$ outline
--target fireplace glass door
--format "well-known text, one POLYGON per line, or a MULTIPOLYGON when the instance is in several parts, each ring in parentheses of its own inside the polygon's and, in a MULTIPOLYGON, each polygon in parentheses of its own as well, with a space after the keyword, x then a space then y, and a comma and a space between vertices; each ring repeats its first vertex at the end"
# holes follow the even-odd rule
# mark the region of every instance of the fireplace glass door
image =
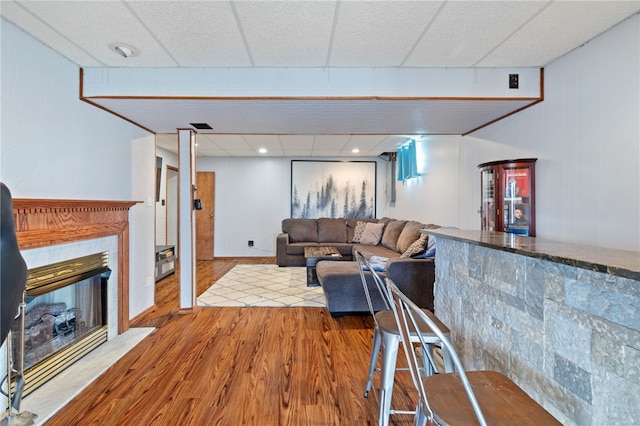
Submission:
POLYGON ((48 380, 93 349, 107 340, 107 288, 110 271, 108 267, 108 252, 91 255, 29 270, 24 300, 24 316, 17 319, 12 326, 13 358, 25 373, 25 395, 48 380), (21 345, 20 337, 24 329, 24 339, 21 345))

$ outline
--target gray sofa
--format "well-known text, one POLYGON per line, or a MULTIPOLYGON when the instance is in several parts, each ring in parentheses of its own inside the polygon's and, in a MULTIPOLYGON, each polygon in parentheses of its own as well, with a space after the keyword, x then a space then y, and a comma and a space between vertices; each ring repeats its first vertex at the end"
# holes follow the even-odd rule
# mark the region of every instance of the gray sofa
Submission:
MULTIPOLYGON (((421 307, 433 310, 433 287, 435 276, 435 267, 433 259, 408 257, 402 255, 411 247, 415 247, 421 236, 420 230, 439 228, 439 225, 425 224, 415 221, 399 220, 387 218, 379 219, 293 219, 289 218, 282 221, 282 232, 277 236, 276 247, 276 258, 278 266, 305 266, 304 246, 332 246, 337 248, 343 256, 342 261, 321 261, 317 263, 316 272, 327 302, 327 306, 333 317, 351 313, 369 312, 356 261, 354 261, 353 250, 360 250, 368 260, 373 256, 387 259, 385 270, 378 273, 383 276, 388 276, 416 303, 421 307), (353 240, 359 222, 382 223, 382 235, 378 244, 364 244, 353 240)), ((370 272, 366 272, 375 309, 379 310, 385 307, 377 293, 370 272)))

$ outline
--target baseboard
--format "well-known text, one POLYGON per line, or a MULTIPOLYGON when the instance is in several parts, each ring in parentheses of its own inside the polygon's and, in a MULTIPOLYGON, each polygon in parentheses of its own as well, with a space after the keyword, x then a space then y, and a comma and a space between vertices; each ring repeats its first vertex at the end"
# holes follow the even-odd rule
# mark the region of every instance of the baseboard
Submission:
POLYGON ((249 264, 253 263, 272 264, 276 263, 276 256, 264 256, 262 257, 214 257, 214 260, 218 260, 233 261, 242 264, 248 263, 249 264))

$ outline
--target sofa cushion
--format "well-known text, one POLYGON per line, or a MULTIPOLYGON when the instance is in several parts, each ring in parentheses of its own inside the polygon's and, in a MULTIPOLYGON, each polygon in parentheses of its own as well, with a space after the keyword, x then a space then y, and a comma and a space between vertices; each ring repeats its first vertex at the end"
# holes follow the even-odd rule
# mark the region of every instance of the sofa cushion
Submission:
POLYGON ((292 243, 288 244, 286 248, 286 252, 288 255, 303 256, 304 256, 304 251, 305 247, 317 247, 319 243, 311 242, 301 242, 299 243, 292 243))
POLYGON ((384 225, 383 223, 367 223, 363 232, 360 242, 361 244, 372 245, 376 245, 379 243, 383 233, 384 225))
POLYGON ((397 250, 399 253, 403 253, 407 251, 410 246, 421 237, 420 229, 424 228, 425 225, 419 222, 415 221, 409 221, 405 226, 402 231, 402 232, 398 238, 397 245, 397 250))
POLYGON ((419 255, 425 251, 427 243, 427 234, 421 234, 419 238, 410 245, 407 250, 402 253, 401 257, 405 258, 414 256, 419 255))
POLYGON ((390 218, 385 216, 385 217, 378 219, 377 223, 382 223, 386 224, 395 219, 390 218))
POLYGON ((282 221, 282 231, 288 234, 290 243, 301 242, 318 242, 317 224, 317 220, 313 219, 309 219, 287 218, 282 221))
POLYGON ((383 235, 381 241, 381 245, 392 250, 397 250, 398 237, 400 236, 407 221, 403 220, 391 220, 386 224, 383 235))
POLYGON ((368 245, 357 243, 353 245, 353 250, 358 250, 368 259, 372 256, 377 256, 389 258, 398 258, 402 255, 394 250, 389 249, 380 245, 368 245))
POLYGON ((338 242, 342 243, 347 242, 347 232, 346 221, 343 219, 319 218, 317 221, 318 243, 331 242, 338 242))

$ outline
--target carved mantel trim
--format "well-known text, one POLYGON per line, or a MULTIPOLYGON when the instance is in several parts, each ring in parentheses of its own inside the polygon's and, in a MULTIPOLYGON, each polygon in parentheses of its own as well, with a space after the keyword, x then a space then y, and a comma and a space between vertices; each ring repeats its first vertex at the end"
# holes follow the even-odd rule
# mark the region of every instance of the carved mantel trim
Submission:
POLYGON ((56 199, 18 199, 13 199, 14 217, 19 248, 23 250, 112 236, 118 236, 118 334, 126 331, 129 327, 129 208, 140 202, 134 201, 76 200, 56 199))

